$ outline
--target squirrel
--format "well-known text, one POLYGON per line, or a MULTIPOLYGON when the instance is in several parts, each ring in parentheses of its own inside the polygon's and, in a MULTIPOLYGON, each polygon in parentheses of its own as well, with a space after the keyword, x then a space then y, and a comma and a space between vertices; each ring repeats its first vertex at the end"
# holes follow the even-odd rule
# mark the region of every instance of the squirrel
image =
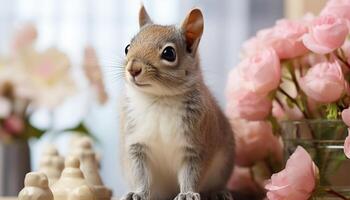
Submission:
POLYGON ((125 94, 122 101, 120 117, 121 125, 121 151, 122 166, 126 176, 130 183, 132 191, 123 196, 122 200, 174 199, 180 200, 221 199, 232 199, 230 192, 225 189, 233 168, 234 160, 234 138, 230 124, 203 80, 197 51, 204 27, 204 19, 200 9, 192 9, 180 27, 154 24, 142 4, 139 14, 139 22, 140 30, 125 49, 125 60, 123 64, 123 71, 125 82, 125 94))

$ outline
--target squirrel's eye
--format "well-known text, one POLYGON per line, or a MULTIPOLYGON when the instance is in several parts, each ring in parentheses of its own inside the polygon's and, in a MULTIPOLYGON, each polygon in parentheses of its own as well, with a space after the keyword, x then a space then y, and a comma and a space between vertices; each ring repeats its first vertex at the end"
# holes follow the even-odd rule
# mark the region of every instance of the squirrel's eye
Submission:
POLYGON ((174 48, 170 46, 169 46, 165 48, 162 53, 161 58, 166 60, 170 62, 174 62, 176 59, 176 53, 174 48))
POLYGON ((125 54, 126 56, 128 52, 130 47, 130 44, 128 44, 125 48, 125 54))

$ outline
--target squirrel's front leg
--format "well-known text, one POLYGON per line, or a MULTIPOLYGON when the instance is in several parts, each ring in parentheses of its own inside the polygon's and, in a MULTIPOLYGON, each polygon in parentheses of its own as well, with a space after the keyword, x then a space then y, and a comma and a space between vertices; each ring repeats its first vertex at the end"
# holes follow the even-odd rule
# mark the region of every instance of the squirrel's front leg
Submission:
POLYGON ((180 187, 180 192, 175 199, 176 200, 200 200, 200 195, 198 190, 200 178, 200 176, 202 168, 202 157, 199 152, 195 149, 191 147, 186 147, 184 150, 184 155, 182 163, 182 166, 178 174, 178 179, 180 187))
POLYGON ((130 164, 132 175, 135 179, 135 186, 135 191, 130 192, 125 196, 121 199, 124 200, 149 200, 150 198, 150 175, 147 166, 147 146, 143 144, 139 143, 134 143, 136 144, 131 144, 128 148, 128 155, 131 162, 130 164))

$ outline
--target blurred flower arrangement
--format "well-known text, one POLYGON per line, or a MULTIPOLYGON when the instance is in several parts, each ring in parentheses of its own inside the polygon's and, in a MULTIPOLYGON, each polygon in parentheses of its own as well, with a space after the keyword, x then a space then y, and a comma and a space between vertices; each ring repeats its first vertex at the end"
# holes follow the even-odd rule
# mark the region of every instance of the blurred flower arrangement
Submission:
MULTIPOLYGON (((62 104, 69 98, 75 95, 79 92, 79 88, 72 75, 71 63, 67 55, 56 48, 49 48, 39 52, 35 47, 35 44, 38 34, 34 25, 30 24, 26 24, 15 33, 10 47, 11 51, 10 55, 0 57, 0 140, 4 142, 18 139, 22 139, 26 140, 32 137, 39 137, 44 133, 51 130, 52 126, 43 130, 35 127, 30 120, 31 116, 36 110, 44 108, 52 111, 62 104)), ((99 95, 99 100, 101 104, 106 102, 108 98, 104 88, 102 76, 95 51, 92 47, 87 47, 85 52, 83 64, 85 73, 91 85, 95 88, 99 95)), ((88 133, 81 121, 73 127, 70 127, 66 130, 76 130, 88 133)))
MULTIPOLYGON (((232 177, 229 186, 233 189, 245 187, 235 183, 237 176, 243 176, 248 180, 246 190, 251 191, 262 191, 267 190, 267 198, 271 200, 308 200, 316 190, 319 176, 317 166, 313 162, 309 151, 300 146, 296 147, 294 153, 289 158, 283 171, 283 151, 284 145, 281 138, 282 130, 281 124, 289 120, 305 121, 318 120, 334 121, 343 120, 347 126, 350 126, 350 91, 349 87, 350 75, 350 38, 349 34, 350 22, 350 0, 329 0, 318 17, 308 14, 302 19, 298 20, 280 19, 273 27, 261 30, 255 36, 244 43, 241 53, 242 61, 230 72, 226 90, 227 102, 226 111, 234 129, 237 143, 236 154, 238 173, 232 177)), ((336 137, 335 129, 344 130, 344 123, 338 123, 341 125, 323 131, 322 135, 336 137)), ((350 137, 344 138, 345 142, 344 149, 345 154, 350 158, 350 137)), ((312 128, 308 127, 311 135, 308 139, 312 140, 321 139, 315 136, 312 128)), ((328 192, 342 199, 347 198, 329 189, 328 192)), ((327 160, 327 156, 319 152, 320 160, 327 160)), ((321 170, 321 179, 324 174, 321 170)), ((319 159, 314 162, 319 163, 319 159)))

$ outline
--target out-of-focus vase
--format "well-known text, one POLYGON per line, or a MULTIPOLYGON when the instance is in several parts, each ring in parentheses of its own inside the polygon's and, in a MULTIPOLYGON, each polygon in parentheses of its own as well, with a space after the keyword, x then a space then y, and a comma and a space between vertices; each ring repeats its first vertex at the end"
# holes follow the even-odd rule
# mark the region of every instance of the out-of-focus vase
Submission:
POLYGON ((30 172, 30 151, 29 146, 27 141, 16 141, 9 143, 7 143, 0 141, 0 196, 17 196, 19 192, 24 186, 24 180, 26 173, 30 172))

